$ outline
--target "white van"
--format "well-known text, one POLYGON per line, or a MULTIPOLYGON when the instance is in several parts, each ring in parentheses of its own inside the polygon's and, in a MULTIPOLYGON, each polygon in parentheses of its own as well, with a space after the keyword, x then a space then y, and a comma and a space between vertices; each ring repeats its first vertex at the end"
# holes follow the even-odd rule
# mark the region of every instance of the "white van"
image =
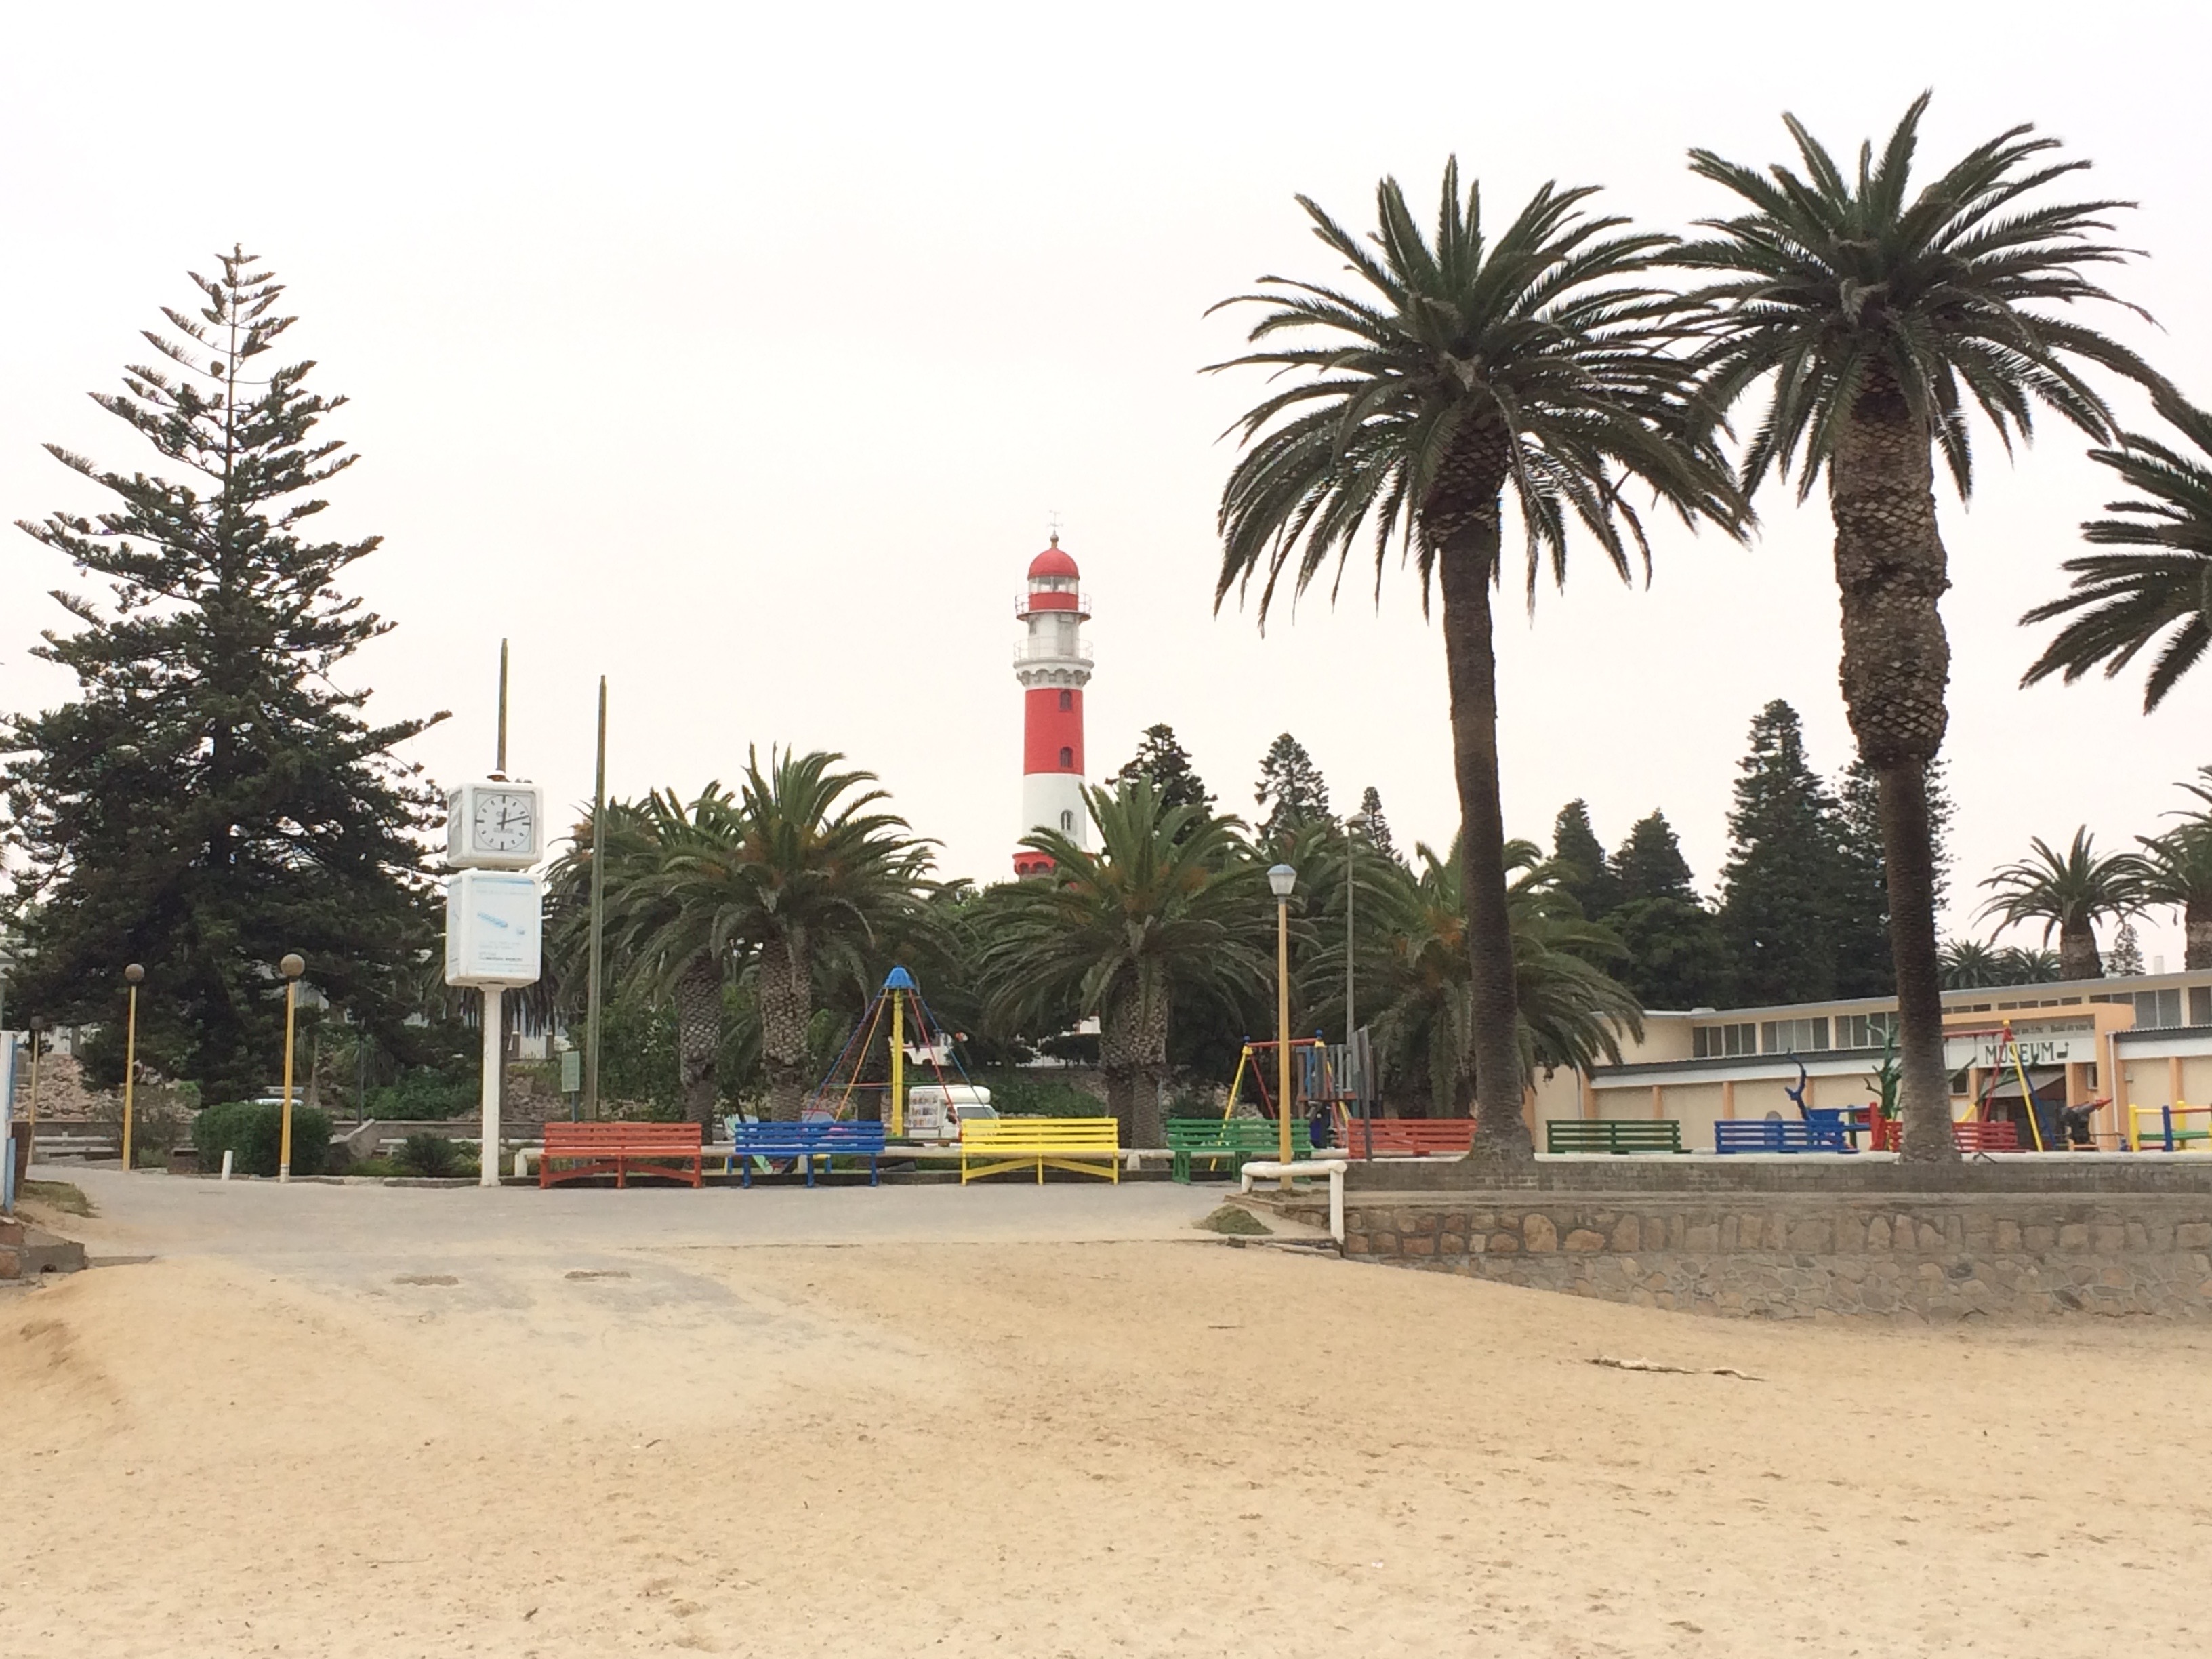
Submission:
POLYGON ((988 1088, 981 1085, 928 1084, 914 1086, 908 1090, 904 1126, 907 1138, 913 1140, 948 1142, 957 1139, 959 1121, 969 1119, 996 1117, 988 1088))

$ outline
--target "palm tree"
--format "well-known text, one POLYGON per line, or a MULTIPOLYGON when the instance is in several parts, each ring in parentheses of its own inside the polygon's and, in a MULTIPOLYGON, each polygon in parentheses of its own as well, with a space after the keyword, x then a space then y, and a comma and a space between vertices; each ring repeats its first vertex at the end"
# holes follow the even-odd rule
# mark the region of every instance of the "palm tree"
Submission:
POLYGON ((2003 867, 1979 884, 1993 891, 1982 913, 1999 919, 2002 927, 2042 921, 2045 942, 2057 931, 2061 970, 2065 980, 2098 979, 2104 974, 2094 931, 2099 919, 2129 915, 2141 910, 2145 903, 2142 860, 2133 854, 2096 854, 2092 835, 2079 827, 2067 852, 2062 855, 2039 837, 2032 838, 2030 857, 2003 867))
POLYGON ((2003 958, 2006 953, 1994 945, 1978 940, 1954 939, 1944 941, 1939 951, 1939 977, 1943 989, 1976 989, 2012 982, 2004 976, 2003 958))
POLYGON ((1445 167, 1434 240, 1424 236, 1394 179, 1377 186, 1378 230, 1364 240, 1341 227, 1310 198, 1299 198, 1318 240, 1348 265, 1360 291, 1276 276, 1231 301, 1267 307, 1248 337, 1257 349, 1216 368, 1257 366, 1289 380, 1237 422, 1244 451, 1225 483, 1218 518, 1224 547, 1215 604, 1264 571, 1257 606, 1261 623, 1286 572, 1296 595, 1334 561, 1334 595, 1356 545, 1371 525, 1378 586, 1393 544, 1412 552, 1425 610, 1432 590, 1440 596, 1463 846, 1471 1040, 1480 1115, 1473 1157, 1522 1159, 1534 1153, 1514 1080, 1521 1072, 1498 769, 1492 589, 1503 579, 1504 501, 1510 489, 1524 536, 1528 602, 1545 566, 1562 582, 1571 526, 1579 522, 1625 580, 1650 552, 1644 526, 1623 487, 1638 481, 1682 520, 1741 526, 1739 501, 1694 394, 1694 373, 1674 348, 1681 327, 1679 305, 1649 281, 1673 240, 1583 210, 1593 190, 1543 185, 1494 240, 1485 230, 1476 185, 1462 197, 1456 161, 1445 167))
POLYGON ((2066 977, 2059 953, 2048 948, 2009 947, 1997 952, 1998 985, 2024 985, 2056 983, 2066 977))
POLYGON ((2044 404, 2100 441, 2113 430, 2109 410, 2080 370, 2093 362, 2150 382, 2157 378, 2127 349, 2057 313, 2063 305, 2112 298, 2082 273, 2125 255, 2099 239, 2114 201, 2046 203, 2029 198, 2087 163, 2047 159, 2057 143, 2018 126, 1984 143, 1916 191, 1911 178, 1925 94, 1912 103, 1880 154, 1867 143, 1850 175, 1794 117, 1784 118, 1804 169, 1747 167, 1702 149, 1692 152, 1692 170, 1740 197, 1744 211, 1702 223, 1710 234, 1680 251, 1679 263, 1711 278, 1688 298, 1711 309, 1711 398, 1723 410, 1761 382, 1769 391, 1740 466, 1745 493, 1795 467, 1800 501, 1827 479, 1843 620, 1842 689, 1862 757, 1875 776, 1892 922, 1906 1157, 1955 1158, 1943 1051, 1928 775, 1945 734, 1948 647, 1937 604, 1949 584, 1936 512, 1932 465, 1939 450, 1962 500, 1972 483, 1969 407, 1978 407, 2007 447, 2030 435, 2035 404, 2044 404))
MULTIPOLYGON (((1457 847, 1443 858, 1425 844, 1417 846, 1418 872, 1392 864, 1396 878, 1382 883, 1380 933, 1360 970, 1378 1009, 1372 1026, 1382 1066, 1394 1077, 1426 1079, 1431 1115, 1463 1115, 1473 1091, 1470 957, 1464 945, 1465 910, 1459 889, 1462 863, 1457 847)), ((1585 1071, 1602 1058, 1619 1063, 1620 1035, 1642 1036, 1641 1010, 1633 994, 1604 972, 1599 963, 1624 953, 1607 929, 1588 921, 1562 884, 1566 869, 1524 840, 1506 847, 1518 1017, 1516 1049, 1522 1078, 1566 1066, 1585 1071)))
MULTIPOLYGON (((2185 968, 2191 970, 2212 969, 2212 810, 2181 814, 2183 823, 2160 836, 2138 839, 2142 847, 2142 899, 2146 905, 2171 907, 2181 911, 2185 929, 2185 968)), ((2201 782, 2179 786, 2212 808, 2212 767, 2200 769, 2201 782)))
POLYGON ((1100 1067, 1125 1146, 1161 1145, 1159 1097, 1166 1081, 1168 1033, 1178 1006, 1202 1000, 1246 1006, 1273 980, 1273 910, 1261 866, 1247 854, 1234 818, 1214 817, 1200 806, 1167 806, 1148 778, 1085 792, 1100 844, 1094 853, 1055 831, 1037 831, 1022 843, 1053 859, 1050 874, 994 889, 984 896, 994 910, 980 963, 993 1021, 1002 1027, 1041 1035, 1040 1026, 1072 1014, 1100 1019, 1100 1067))
POLYGON ((863 958, 882 929, 915 917, 933 843, 908 836, 903 818, 872 809, 889 798, 869 771, 836 771, 845 757, 834 751, 772 751, 766 770, 750 751, 736 809, 736 841, 726 871, 705 857, 678 872, 710 884, 716 915, 757 953, 756 990, 762 1022, 762 1053, 773 1118, 796 1121, 808 1081, 808 1038, 817 972, 867 977, 863 958))
POLYGON ((654 791, 634 808, 611 803, 605 891, 610 953, 627 988, 647 1000, 670 1000, 675 1013, 678 1087, 687 1119, 711 1121, 720 1096, 717 1064, 723 1040, 723 990, 745 945, 743 908, 732 902, 744 835, 737 801, 719 785, 710 783, 688 807, 671 792, 654 791))
POLYGON ((2154 711, 2212 642, 2212 415, 2169 392, 2160 393, 2158 410, 2192 447, 2192 453, 2142 434, 2122 433, 2118 447, 2090 452, 2141 495, 2107 503, 2106 512, 2124 516, 2089 520, 2081 528, 2088 543, 2146 550, 2082 556, 2063 563, 2074 579, 2070 592, 2026 612, 2021 621, 2030 625, 2071 617, 2021 680, 2030 685, 2056 672, 2070 684, 2101 662, 2110 679, 2171 630, 2145 681, 2144 711, 2154 711))
POLYGON ((548 883, 547 954, 555 966, 547 994, 573 1016, 580 1010, 588 943, 588 896, 592 863, 605 844, 607 958, 610 981, 619 993, 646 1005, 672 1001, 675 1016, 678 1085, 686 1117, 709 1121, 720 1092, 716 1063, 722 1041, 723 987, 745 944, 713 904, 711 869, 733 854, 735 805, 727 793, 712 783, 689 805, 671 792, 654 791, 638 802, 607 801, 603 836, 589 815, 580 823, 548 883))

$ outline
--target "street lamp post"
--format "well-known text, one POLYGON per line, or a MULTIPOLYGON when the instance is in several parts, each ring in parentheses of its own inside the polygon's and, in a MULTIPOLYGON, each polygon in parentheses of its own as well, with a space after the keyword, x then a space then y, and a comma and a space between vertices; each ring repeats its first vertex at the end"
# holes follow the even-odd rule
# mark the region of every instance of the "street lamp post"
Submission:
POLYGON ((136 1021, 139 987, 145 976, 143 966, 135 963, 126 965, 124 975, 128 988, 128 1008, 126 1025, 126 1059, 124 1085, 124 1105, 120 1150, 122 1166, 126 1176, 133 1169, 132 1151, 135 1103, 135 1062, 136 1021))
POLYGON ((283 1099, 280 1135, 278 1180, 282 1182, 289 1182, 291 1164, 296 998, 299 980, 305 969, 304 958, 297 953, 287 953, 278 965, 286 981, 285 1043, 283 1070, 283 1099))
POLYGON ((26 1172, 35 1154, 35 1141, 37 1127, 40 1051, 45 1024, 44 1017, 33 1014, 27 1023, 31 1044, 30 1066, 30 1079, 26 1153, 26 1172))
MULTIPOLYGON (((1290 1027, 1290 997, 1288 978, 1287 924, 1288 900, 1297 884, 1297 871, 1288 864, 1279 864, 1267 870, 1267 881, 1278 903, 1278 1080, 1279 1158, 1285 1167, 1292 1162, 1290 1027)), ((1291 1178, 1285 1174, 1282 1184, 1288 1188, 1291 1178)))

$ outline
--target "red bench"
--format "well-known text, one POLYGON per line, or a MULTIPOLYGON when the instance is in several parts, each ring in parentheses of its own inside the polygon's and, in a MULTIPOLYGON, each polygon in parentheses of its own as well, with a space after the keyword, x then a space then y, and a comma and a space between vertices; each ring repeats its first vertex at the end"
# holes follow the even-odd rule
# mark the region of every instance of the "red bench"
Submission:
POLYGON ((1989 1121, 1971 1120, 1954 1122, 1953 1132, 1957 1148, 1961 1154, 2015 1152, 2020 1150, 2018 1123, 2009 1119, 1989 1121))
POLYGON ((1371 1133, 1372 1156, 1466 1155, 1470 1150, 1475 1125, 1474 1118, 1403 1118, 1381 1117, 1365 1120, 1351 1116, 1340 1126, 1338 1147, 1355 1158, 1368 1157, 1371 1133))
MULTIPOLYGON (((1961 1155, 2019 1152, 2019 1124, 2010 1120, 1954 1121, 1952 1126, 1954 1142, 1961 1155)), ((1868 1108, 1849 1109, 1847 1115, 1854 1127, 1870 1127, 1872 1151, 1901 1151, 1901 1127, 1899 1121, 1872 1113, 1869 1125, 1868 1108)))
POLYGON ((541 1189, 560 1182, 614 1175, 618 1188, 625 1187, 630 1173, 679 1181, 696 1188, 702 1186, 702 1136, 700 1124, 632 1121, 585 1123, 548 1121, 544 1126, 544 1148, 539 1164, 541 1189))

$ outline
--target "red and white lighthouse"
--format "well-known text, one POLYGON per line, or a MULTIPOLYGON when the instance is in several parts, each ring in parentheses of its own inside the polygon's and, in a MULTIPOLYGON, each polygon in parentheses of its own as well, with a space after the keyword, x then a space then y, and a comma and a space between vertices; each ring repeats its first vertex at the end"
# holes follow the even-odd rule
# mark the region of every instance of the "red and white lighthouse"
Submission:
MULTIPOLYGON (((1082 794, 1085 777, 1083 696, 1093 665, 1080 627, 1090 617, 1075 562, 1060 548, 1056 532, 1049 548, 1035 557, 1029 568, 1026 591, 1017 602, 1016 616, 1026 624, 1026 637, 1015 654, 1015 673, 1024 691, 1023 817, 1025 833, 1051 830, 1087 849, 1090 816, 1082 794)), ((1014 855, 1015 872, 1024 877, 1050 872, 1053 860, 1025 848, 1014 855)))

